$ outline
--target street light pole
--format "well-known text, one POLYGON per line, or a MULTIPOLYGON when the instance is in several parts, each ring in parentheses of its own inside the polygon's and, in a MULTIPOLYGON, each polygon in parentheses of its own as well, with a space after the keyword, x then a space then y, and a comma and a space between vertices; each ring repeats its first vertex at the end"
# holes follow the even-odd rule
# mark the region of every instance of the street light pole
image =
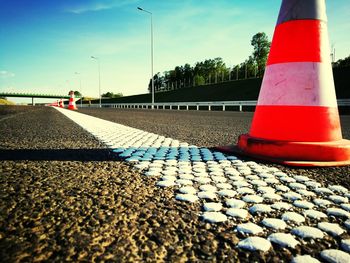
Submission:
POLYGON ((98 64, 99 81, 99 105, 100 109, 102 107, 101 100, 101 82, 100 67, 100 59, 97 57, 91 56, 91 58, 97 60, 98 64))
POLYGON ((80 87, 81 99, 80 97, 81 104, 80 102, 81 105, 81 109, 82 107, 82 101, 83 99, 82 92, 81 77, 79 72, 75 72, 76 75, 79 75, 79 81, 80 87))
POLYGON ((137 9, 146 13, 150 14, 151 20, 151 82, 152 92, 151 90, 152 96, 152 109, 154 109, 154 98, 155 92, 154 85, 153 60, 153 14, 151 12, 144 9, 140 7, 137 7, 137 9))

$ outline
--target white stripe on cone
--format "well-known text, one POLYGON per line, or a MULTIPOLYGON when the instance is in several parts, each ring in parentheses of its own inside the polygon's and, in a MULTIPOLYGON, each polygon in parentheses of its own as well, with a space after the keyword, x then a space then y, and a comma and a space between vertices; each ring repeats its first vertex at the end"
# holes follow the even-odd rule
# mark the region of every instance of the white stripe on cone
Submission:
POLYGON ((336 97, 331 66, 329 63, 307 62, 287 62, 289 63, 284 63, 269 65, 266 69, 259 97, 258 105, 284 105, 307 106, 316 106, 337 107, 336 97))

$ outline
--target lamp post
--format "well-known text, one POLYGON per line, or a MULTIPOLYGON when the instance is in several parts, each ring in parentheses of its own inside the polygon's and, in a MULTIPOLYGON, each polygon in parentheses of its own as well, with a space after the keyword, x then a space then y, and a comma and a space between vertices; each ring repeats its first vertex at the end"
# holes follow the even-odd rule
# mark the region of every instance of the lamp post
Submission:
POLYGON ((151 22, 151 82, 152 92, 151 90, 152 96, 152 109, 154 109, 154 92, 155 94, 154 86, 154 82, 153 65, 153 16, 151 12, 144 9, 140 7, 137 7, 137 9, 146 13, 150 14, 151 22))
POLYGON ((91 58, 97 60, 98 64, 99 81, 99 106, 101 109, 101 85, 100 70, 100 59, 97 57, 91 56, 91 58))
POLYGON ((82 101, 83 99, 82 92, 81 77, 79 72, 75 72, 76 75, 79 75, 79 79, 80 89, 81 96, 80 100, 81 104, 80 102, 81 105, 81 109, 82 107, 82 101))

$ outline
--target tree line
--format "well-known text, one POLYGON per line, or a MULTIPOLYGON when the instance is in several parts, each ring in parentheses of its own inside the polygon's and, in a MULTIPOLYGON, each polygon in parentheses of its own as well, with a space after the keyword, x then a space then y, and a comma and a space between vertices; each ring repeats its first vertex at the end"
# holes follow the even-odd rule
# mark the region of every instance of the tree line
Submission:
MULTIPOLYGON (((166 71, 162 74, 159 72, 153 76, 155 92, 159 92, 196 86, 234 80, 245 79, 249 78, 262 77, 264 72, 267 58, 270 48, 270 42, 267 36, 264 32, 259 32, 252 37, 251 44, 253 47, 253 52, 251 56, 243 62, 230 68, 226 66, 226 65, 222 58, 207 59, 197 63, 193 66, 187 63, 181 66, 177 66, 172 70, 166 71)), ((152 89, 152 79, 151 79, 148 86, 149 93, 152 89)))
MULTIPOLYGON (((121 93, 106 92, 106 93, 101 94, 101 97, 104 98, 116 98, 123 97, 123 94, 121 93)), ((78 91, 73 91, 74 92, 74 96, 76 97, 83 97, 84 101, 86 99, 90 100, 94 98, 92 98, 88 97, 90 98, 84 96, 84 98, 83 95, 78 91)), ((69 96, 72 91, 70 91, 69 91, 68 94, 69 96)))
POLYGON ((350 55, 344 58, 345 59, 340 59, 335 62, 332 63, 332 67, 335 68, 339 68, 350 67, 350 55))

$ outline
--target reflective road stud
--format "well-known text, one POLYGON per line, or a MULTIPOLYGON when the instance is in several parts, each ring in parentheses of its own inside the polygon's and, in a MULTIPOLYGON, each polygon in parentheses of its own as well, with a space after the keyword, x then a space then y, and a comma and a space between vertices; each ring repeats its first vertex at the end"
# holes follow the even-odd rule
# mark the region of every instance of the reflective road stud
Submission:
MULTIPOLYGON (((262 159, 294 166, 334 166, 350 164, 350 141, 342 139, 341 131, 330 58, 325 0, 283 0, 273 38, 256 110, 254 116, 249 134, 242 134, 238 140, 238 151, 246 155, 262 159)), ((222 150, 228 150, 228 147, 223 147, 222 150)))

